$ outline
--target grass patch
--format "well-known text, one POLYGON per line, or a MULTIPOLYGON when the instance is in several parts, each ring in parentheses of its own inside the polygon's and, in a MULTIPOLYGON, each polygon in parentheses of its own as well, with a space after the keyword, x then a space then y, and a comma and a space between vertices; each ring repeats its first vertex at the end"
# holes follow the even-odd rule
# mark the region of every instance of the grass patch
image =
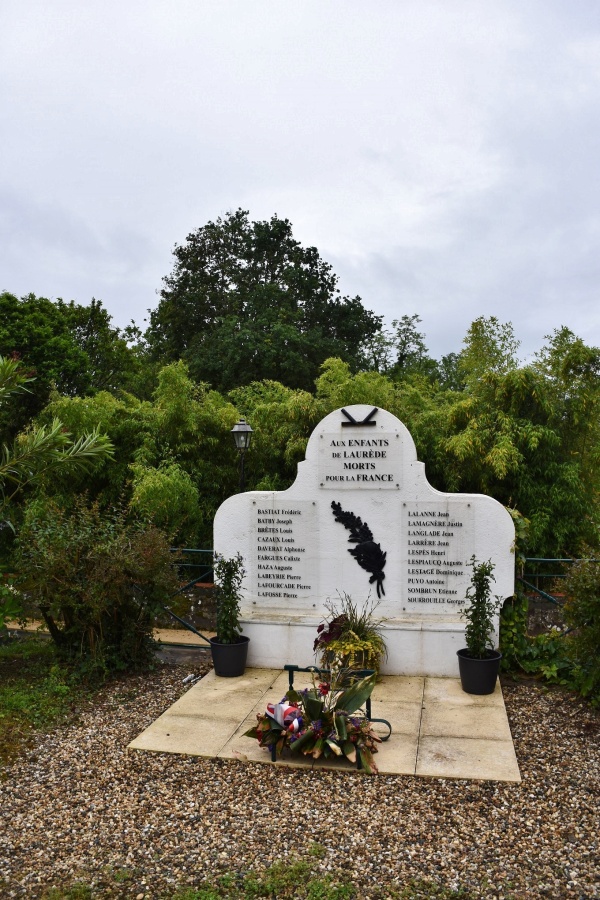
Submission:
POLYGON ((83 883, 77 882, 67 888, 52 888, 48 893, 44 894, 44 900, 93 900, 94 895, 91 888, 87 885, 83 883))
MULTIPOLYGON (((227 874, 202 887, 180 889, 169 895, 159 895, 167 900, 255 900, 276 898, 280 900, 360 900, 362 889, 354 886, 347 878, 313 872, 313 861, 299 860, 295 862, 277 862, 261 873, 239 874, 227 874)), ((369 896, 377 900, 446 900, 477 900, 475 895, 463 889, 456 890, 416 878, 398 887, 375 883, 369 887, 369 896)))
POLYGON ((85 689, 72 678, 66 670, 59 665, 52 642, 33 636, 20 639, 13 639, 0 646, 0 764, 5 764, 14 758, 27 743, 34 731, 47 729, 73 710, 73 704, 83 696, 85 689))
MULTIPOLYGON (((59 888, 50 888, 43 896, 44 900, 100 900, 104 897, 135 897, 138 891, 155 900, 357 900, 364 896, 363 888, 355 887, 346 877, 314 872, 314 855, 312 860, 277 862, 262 872, 254 873, 227 873, 197 887, 183 887, 167 890, 124 884, 130 879, 117 876, 121 873, 113 872, 108 882, 93 888, 81 881, 59 888)), ((411 879, 403 885, 392 885, 374 882, 368 888, 369 896, 374 900, 477 900, 481 896, 461 888, 455 889, 420 879, 411 879)))

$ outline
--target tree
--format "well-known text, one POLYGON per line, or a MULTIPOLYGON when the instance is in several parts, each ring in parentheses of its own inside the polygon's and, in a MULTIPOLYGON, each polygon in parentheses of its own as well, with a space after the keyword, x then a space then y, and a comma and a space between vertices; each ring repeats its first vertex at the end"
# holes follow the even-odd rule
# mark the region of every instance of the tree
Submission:
MULTIPOLYGON (((530 546, 536 555, 552 557, 577 554, 582 542, 598 543, 598 402, 600 395, 597 380, 594 387, 593 366, 583 381, 568 374, 569 366, 559 365, 555 347, 544 352, 535 364, 519 367, 514 354, 517 345, 510 325, 499 328, 496 320, 491 320, 491 332, 484 333, 479 319, 469 333, 477 339, 469 343, 459 365, 467 386, 463 393, 455 397, 448 414, 448 429, 443 442, 446 455, 445 476, 448 489, 488 493, 507 506, 515 508, 530 521, 530 546), (554 370, 564 372, 560 379, 550 375, 554 370), (570 422, 568 410, 577 412, 570 422)), ((599 365, 600 351, 590 352, 582 343, 575 348, 577 357, 599 365)), ((562 346, 563 363, 569 356, 562 346)))
MULTIPOLYGON (((51 471, 61 467, 66 472, 87 471, 96 462, 112 455, 113 446, 106 436, 101 434, 95 429, 74 440, 59 420, 55 418, 49 426, 32 427, 19 434, 11 446, 3 444, 0 454, 0 518, 4 515, 5 509, 24 488, 39 481, 51 471)), ((22 372, 19 361, 0 357, 0 403, 11 394, 26 392, 25 385, 33 380, 22 372)))
POLYGON ((518 367, 519 363, 516 356, 520 343, 515 337, 512 323, 501 323, 493 316, 488 318, 480 317, 472 323, 464 340, 464 348, 460 354, 459 369, 468 386, 476 386, 478 380, 483 374, 490 373, 503 374, 518 367))
POLYGON ((403 316, 392 321, 392 331, 383 328, 366 343, 365 350, 366 370, 388 375, 396 381, 401 381, 415 376, 439 381, 446 389, 460 389, 461 383, 456 370, 457 354, 451 353, 444 357, 438 362, 431 357, 425 343, 425 335, 417 330, 422 318, 417 314, 403 316))
POLYGON ((123 330, 111 324, 112 318, 100 301, 93 298, 88 306, 82 305, 71 302, 67 304, 59 299, 56 304, 62 314, 77 347, 84 352, 87 358, 87 377, 89 384, 88 392, 103 390, 114 392, 123 389, 130 390, 133 385, 137 386, 142 366, 143 345, 141 331, 132 323, 123 330))
POLYGON ((393 343, 396 356, 395 361, 391 368, 391 374, 398 379, 412 374, 436 375, 437 367, 435 361, 429 357, 427 348, 424 341, 425 335, 417 331, 417 326, 421 323, 421 319, 416 313, 411 316, 405 315, 399 320, 394 320, 392 324, 394 331, 393 343))
POLYGON ((219 504, 238 488, 237 459, 230 431, 240 415, 235 407, 218 393, 191 381, 183 361, 162 368, 158 376, 158 384, 151 401, 140 401, 128 394, 116 397, 104 391, 87 398, 55 398, 40 417, 40 421, 49 423, 56 415, 73 431, 85 431, 97 422, 115 445, 115 460, 95 471, 92 477, 73 476, 66 479, 59 474, 44 489, 64 509, 73 503, 73 495, 85 491, 91 499, 98 500, 102 511, 125 503, 135 517, 159 526, 177 543, 208 548, 212 543, 212 521, 219 504))
POLYGON ((20 299, 5 291, 0 296, 0 355, 21 359, 23 370, 36 377, 26 394, 19 396, 18 403, 6 402, 0 424, 2 432, 14 435, 46 405, 53 389, 66 396, 86 396, 98 390, 117 390, 135 383, 142 364, 139 356, 127 343, 136 337, 132 329, 121 330, 111 325, 111 318, 100 302, 93 299, 89 306, 50 300, 30 294, 20 299))
POLYGON ((340 356, 356 369, 364 363, 364 344, 381 329, 381 318, 366 310, 359 297, 340 297, 336 277, 329 264, 323 261, 314 247, 304 248, 293 237, 290 221, 273 216, 269 221, 249 222, 248 212, 240 209, 189 234, 185 244, 174 247, 175 267, 165 279, 158 308, 151 313, 147 339, 154 356, 165 361, 185 358, 196 381, 208 381, 217 389, 226 390, 261 379, 278 380, 288 386, 311 390, 321 364, 329 356, 340 356))
POLYGON ((461 375, 459 366, 460 358, 459 353, 451 352, 441 357, 437 364, 438 370, 437 376, 441 386, 445 389, 458 392, 464 390, 465 386, 464 380, 461 375))
MULTIPOLYGON (((32 427, 17 435, 11 446, 3 442, 0 452, 0 525, 14 527, 5 518, 10 505, 25 488, 38 482, 50 473, 61 469, 67 472, 88 471, 97 461, 112 456, 112 443, 96 429, 74 440, 58 419, 54 419, 49 426, 32 427)), ((0 357, 0 404, 13 394, 22 394, 28 389, 24 386, 33 380, 24 372, 18 360, 0 357)), ((8 614, 14 615, 14 605, 8 606, 9 595, 4 591, 0 595, 0 629, 3 625, 8 614)))

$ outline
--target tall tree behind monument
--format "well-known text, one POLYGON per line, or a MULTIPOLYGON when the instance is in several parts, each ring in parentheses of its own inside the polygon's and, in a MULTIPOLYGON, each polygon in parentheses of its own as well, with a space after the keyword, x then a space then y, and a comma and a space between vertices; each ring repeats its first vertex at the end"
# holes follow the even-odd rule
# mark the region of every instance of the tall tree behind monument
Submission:
POLYGON ((159 305, 151 314, 147 337, 155 358, 167 361, 185 358, 195 379, 209 382, 215 389, 226 390, 261 379, 274 379, 289 387, 312 390, 320 366, 328 357, 341 357, 356 371, 364 362, 364 344, 381 329, 381 318, 363 307, 360 297, 340 296, 336 276, 314 247, 304 248, 293 238, 291 222, 274 216, 268 221, 250 222, 246 211, 239 209, 190 233, 183 245, 176 245, 174 270, 165 278, 159 305))

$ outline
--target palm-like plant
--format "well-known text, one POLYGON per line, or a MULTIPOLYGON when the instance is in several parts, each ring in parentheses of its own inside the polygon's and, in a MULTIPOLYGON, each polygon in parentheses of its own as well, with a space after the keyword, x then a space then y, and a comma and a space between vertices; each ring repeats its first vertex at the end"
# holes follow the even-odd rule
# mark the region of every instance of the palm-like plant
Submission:
MULTIPOLYGON (((10 503, 25 487, 38 481, 57 467, 66 468, 70 467, 75 470, 87 469, 100 460, 113 457, 113 446, 109 439, 96 429, 74 440, 58 419, 54 419, 50 426, 31 427, 17 435, 10 446, 3 442, 0 448, 0 524, 14 529, 11 522, 4 517, 10 503)), ((26 384, 34 379, 23 370, 20 360, 0 356, 0 404, 11 394, 27 391, 26 384)), ((6 585, 0 584, 0 629, 4 628, 6 621, 20 615, 20 605, 6 585)))
MULTIPOLYGON (((31 427, 18 435, 10 447, 4 442, 0 449, 0 519, 8 505, 23 488, 39 480, 58 466, 86 470, 99 460, 113 456, 113 446, 109 439, 96 429, 74 440, 58 419, 54 419, 50 426, 31 427)), ((0 356, 0 403, 11 394, 27 390, 25 385, 34 379, 22 371, 20 360, 0 356)))

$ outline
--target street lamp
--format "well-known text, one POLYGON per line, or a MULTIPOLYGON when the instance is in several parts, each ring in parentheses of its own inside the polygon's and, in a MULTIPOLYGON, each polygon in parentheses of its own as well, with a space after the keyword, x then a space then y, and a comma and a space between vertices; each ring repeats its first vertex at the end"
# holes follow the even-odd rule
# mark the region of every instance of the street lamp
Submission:
POLYGON ((253 430, 243 417, 234 426, 231 430, 235 443, 235 445, 240 455, 240 492, 244 492, 245 488, 244 465, 244 458, 246 450, 249 448, 253 430))

